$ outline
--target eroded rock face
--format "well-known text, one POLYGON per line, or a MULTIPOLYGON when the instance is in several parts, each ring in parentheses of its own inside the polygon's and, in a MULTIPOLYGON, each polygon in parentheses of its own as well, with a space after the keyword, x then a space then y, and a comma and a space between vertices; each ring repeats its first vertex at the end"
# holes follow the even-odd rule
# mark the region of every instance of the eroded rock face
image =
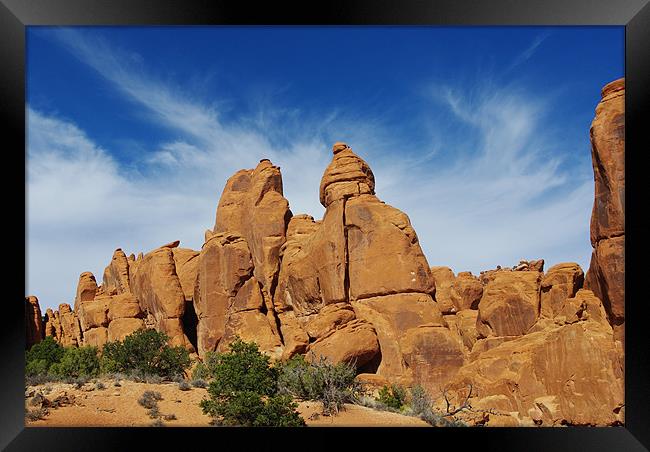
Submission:
POLYGON ((420 247, 418 239, 407 215, 395 208, 383 203, 373 195, 362 195, 349 199, 345 205, 345 223, 347 234, 347 250, 349 266, 349 300, 354 300, 390 294, 417 292, 432 294, 435 290, 435 283, 426 259, 420 247))
POLYGON ((198 273, 199 256, 200 252, 186 248, 173 248, 173 256, 177 273, 186 302, 193 302, 194 290, 198 273))
POLYGON ((110 264, 106 268, 103 275, 103 281, 102 285, 107 294, 114 291, 118 294, 126 293, 131 291, 129 279, 129 261, 122 249, 118 248, 114 253, 110 264))
POLYGON ((517 336, 525 334, 535 323, 538 317, 540 300, 540 288, 541 272, 516 272, 497 272, 493 279, 485 286, 481 300, 478 307, 477 330, 482 337, 499 336, 517 336))
POLYGON ((450 299, 455 309, 455 312, 459 312, 463 310, 472 309, 476 310, 483 294, 483 285, 477 277, 473 276, 471 272, 460 272, 453 281, 450 288, 450 299))
MULTIPOLYGON (((374 327, 380 344, 381 360, 375 372, 387 379, 405 384, 418 383, 431 386, 440 375, 428 373, 440 358, 435 353, 425 357, 421 350, 433 347, 430 338, 437 338, 440 342, 441 347, 445 348, 444 355, 455 357, 446 360, 458 364, 463 362, 463 353, 460 343, 452 344, 452 334, 445 324, 436 303, 429 294, 407 293, 403 294, 395 294, 353 301, 352 305, 358 318, 366 321, 374 327)), ((444 372, 446 376, 451 372, 444 372)))
POLYGON ((60 323, 61 329, 60 343, 64 346, 79 346, 83 344, 85 345, 80 320, 75 312, 73 312, 69 304, 59 304, 58 319, 60 323))
POLYGON ((26 348, 28 349, 35 344, 43 340, 44 336, 44 327, 41 315, 40 305, 36 296, 25 297, 25 313, 26 335, 26 348))
POLYGON ((81 303, 94 300, 98 290, 98 287, 94 275, 90 272, 83 272, 80 276, 78 282, 74 306, 75 311, 78 310, 81 303))
POLYGON ((584 281, 584 274, 580 266, 576 263, 562 263, 551 267, 541 281, 541 315, 545 317, 552 318, 559 313, 566 299, 573 297, 582 286, 584 281))
POLYGON ((286 239, 286 228, 291 216, 288 201, 283 197, 282 179, 279 167, 275 166, 267 159, 263 159, 254 170, 242 170, 229 179, 221 196, 217 212, 214 233, 224 232, 237 233, 246 240, 252 257, 255 276, 267 293, 271 294, 279 268, 279 252, 286 239))
POLYGON ((624 341, 625 301, 624 285, 625 275, 625 125, 624 107, 625 85, 624 79, 618 79, 606 85, 602 90, 602 98, 596 109, 596 114, 591 126, 590 133, 595 185, 595 197, 591 220, 591 240, 593 251, 589 269, 585 281, 585 287, 591 290, 602 300, 609 317, 610 322, 614 327, 618 339, 624 341))
POLYGON ((50 336, 58 342, 61 342, 62 333, 62 329, 60 321, 59 312, 57 311, 53 311, 51 308, 47 308, 45 318, 45 336, 50 336))
POLYGON ((452 286, 456 278, 453 272, 449 267, 441 266, 435 266, 430 268, 435 284, 435 299, 441 312, 444 314, 448 314, 456 312, 456 307, 452 300, 451 291, 452 286))
POLYGON ((307 355, 307 360, 316 359, 322 356, 334 363, 344 362, 356 365, 357 369, 361 369, 375 358, 380 351, 380 347, 375 330, 371 324, 362 320, 356 319, 345 323, 341 326, 339 326, 325 334, 309 346, 309 351, 307 355))
POLYGON ((245 239, 235 233, 216 233, 210 237, 203 247, 198 259, 198 280, 195 290, 195 309, 198 319, 197 341, 199 355, 203 356, 210 351, 227 351, 227 346, 237 335, 243 339, 256 341, 262 350, 278 357, 282 354, 280 338, 273 328, 265 312, 266 305, 260 282, 253 275, 253 259, 245 239))
POLYGON ((143 311, 151 314, 155 321, 155 328, 167 334, 172 345, 178 345, 186 347, 189 351, 195 351, 193 346, 184 332, 182 324, 182 318, 185 311, 185 298, 176 269, 172 248, 166 247, 160 247, 148 253, 136 261, 133 272, 130 276, 131 291, 138 301, 143 311))
MULTIPOLYGON (((460 369, 448 387, 463 391, 471 384, 474 392, 473 409, 486 409, 505 415, 515 413, 520 425, 540 424, 546 426, 565 424, 572 425, 612 425, 622 423, 622 408, 624 403, 623 362, 614 340, 611 327, 596 320, 596 316, 590 314, 566 324, 563 319, 543 330, 507 340, 483 352, 474 360, 460 369)), ((566 304, 577 304, 572 300, 566 304)), ((590 309, 598 311, 592 304, 590 309)))

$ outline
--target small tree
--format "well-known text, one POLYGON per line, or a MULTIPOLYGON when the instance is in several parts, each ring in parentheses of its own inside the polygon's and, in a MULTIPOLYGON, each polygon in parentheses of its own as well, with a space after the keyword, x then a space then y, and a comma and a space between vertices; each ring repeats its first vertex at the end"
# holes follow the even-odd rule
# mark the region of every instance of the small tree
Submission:
POLYGON ((101 362, 102 371, 109 372, 139 373, 146 375, 157 375, 163 377, 170 377, 181 375, 185 369, 189 367, 190 363, 189 353, 184 347, 178 346, 172 347, 168 345, 168 336, 164 333, 151 329, 143 329, 135 332, 125 338, 122 342, 117 341, 104 344, 101 362))
POLYGON ((48 373, 50 368, 54 363, 58 363, 62 359, 64 352, 64 348, 50 336, 46 336, 44 340, 32 346, 26 353, 26 372, 27 376, 44 375, 48 373))
POLYGON ((215 355, 211 371, 213 379, 208 388, 209 399, 201 400, 200 405, 204 413, 213 416, 217 422, 223 425, 256 426, 305 426, 304 421, 295 410, 297 406, 289 396, 278 394, 277 386, 278 370, 270 365, 269 357, 261 353, 256 343, 247 343, 238 338, 230 346, 230 352, 215 355))
POLYGON ((63 355, 60 362, 53 364, 50 369, 50 373, 59 377, 91 377, 99 375, 100 366, 97 347, 91 346, 84 346, 82 347, 65 347, 63 355))
POLYGON ((406 390, 402 387, 394 384, 389 386, 384 386, 380 389, 379 394, 378 401, 388 407, 398 410, 402 408, 406 399, 406 390))

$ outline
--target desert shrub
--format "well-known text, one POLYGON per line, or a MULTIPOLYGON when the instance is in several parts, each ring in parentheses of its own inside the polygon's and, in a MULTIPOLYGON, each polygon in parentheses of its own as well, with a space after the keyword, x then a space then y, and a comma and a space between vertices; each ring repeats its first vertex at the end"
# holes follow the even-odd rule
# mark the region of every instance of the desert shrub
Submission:
POLYGON ((377 400, 384 405, 390 408, 398 410, 402 408, 406 399, 406 391, 403 387, 394 384, 389 386, 387 385, 383 386, 380 390, 377 400))
POLYGON ((199 388, 205 388, 207 387, 207 383, 202 379, 194 379, 190 382, 192 386, 199 388))
POLYGON ((176 414, 171 413, 173 414, 168 414, 163 416, 163 419, 166 421, 176 420, 178 418, 174 415, 176 414))
POLYGON ((60 377, 69 377, 73 378, 82 377, 89 377, 98 375, 100 368, 99 359, 97 355, 98 351, 96 347, 64 347, 63 354, 59 362, 52 364, 49 371, 53 375, 60 377))
POLYGON ((48 373, 51 366, 56 363, 60 362, 61 358, 63 357, 64 351, 63 347, 50 336, 47 336, 44 340, 34 345, 27 351, 25 356, 26 360, 26 376, 43 375, 48 373))
POLYGON ((305 400, 313 400, 322 402, 324 414, 329 414, 337 412, 342 408, 344 403, 353 402, 358 398, 360 387, 356 379, 356 365, 345 363, 333 364, 321 356, 318 361, 308 363, 302 355, 297 355, 286 362, 278 365, 279 372, 278 385, 280 393, 287 394, 305 400))
POLYGON ((150 409, 157 407, 157 401, 162 400, 162 396, 159 392, 148 390, 146 390, 138 400, 138 403, 145 408, 150 409))
POLYGON ((35 421, 41 419, 42 419, 48 414, 48 410, 45 408, 40 407, 35 409, 26 410, 25 417, 27 421, 35 421))
POLYGON ((160 417, 161 415, 160 410, 159 412, 159 408, 157 405, 152 408, 149 409, 147 413, 148 414, 150 418, 155 419, 160 417))
POLYGON ((191 389, 191 386, 187 381, 183 380, 178 383, 178 386, 179 390, 183 391, 187 391, 191 389))
POLYGON ((230 352, 216 354, 210 366, 210 372, 213 379, 208 388, 209 399, 203 399, 200 404, 204 413, 212 416, 217 424, 235 426, 305 426, 304 421, 295 410, 297 406, 288 395, 278 394, 278 369, 270 365, 269 357, 261 353, 256 343, 247 343, 237 338, 230 346, 230 352))
POLYGON ((128 336, 124 340, 106 343, 103 348, 101 367, 103 372, 123 372, 128 374, 155 375, 162 377, 173 377, 177 375, 182 375, 183 371, 190 366, 189 352, 183 347, 179 346, 172 347, 168 345, 168 336, 164 333, 151 329, 143 329, 135 332, 128 336))
POLYGON ((421 415, 425 413, 430 410, 432 405, 432 401, 429 395, 425 389, 421 385, 417 385, 411 388, 410 401, 410 406, 412 410, 415 415, 421 415))
POLYGON ((151 427, 164 427, 164 424, 161 419, 157 418, 153 423, 152 421, 151 427))
POLYGON ((106 388, 106 387, 103 382, 99 381, 97 381, 95 385, 95 388, 98 390, 102 390, 106 388))

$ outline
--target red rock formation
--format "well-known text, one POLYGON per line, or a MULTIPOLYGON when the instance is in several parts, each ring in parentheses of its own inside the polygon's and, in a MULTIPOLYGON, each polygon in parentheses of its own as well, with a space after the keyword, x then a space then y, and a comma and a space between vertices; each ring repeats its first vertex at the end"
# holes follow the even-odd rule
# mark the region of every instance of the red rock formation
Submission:
POLYGON ((380 375, 406 381, 447 378, 430 371, 435 361, 441 362, 441 356, 453 356, 451 368, 457 368, 463 361, 462 343, 456 343, 451 331, 444 325, 438 305, 431 296, 435 293, 435 282, 408 217, 400 211, 381 202, 374 194, 374 176, 368 164, 343 143, 336 143, 333 149, 334 158, 321 179, 320 199, 326 210, 322 221, 316 222, 309 216, 295 216, 289 224, 286 243, 282 249, 282 261, 274 303, 280 319, 283 337, 290 338, 291 346, 284 350, 295 352, 305 350, 307 354, 322 355, 335 360, 354 361, 360 369, 376 369, 380 375), (444 346, 437 354, 435 347, 448 342, 454 345, 444 346), (398 313, 402 321, 394 322, 392 317, 398 313), (423 350, 434 350, 427 359, 423 350))
POLYGON ((103 281, 102 286, 107 293, 115 292, 119 294, 131 292, 129 278, 129 261, 122 249, 118 248, 114 253, 110 264, 106 268, 103 275, 103 281))
POLYGON ((553 318, 557 314, 567 298, 572 298, 583 285, 584 277, 583 271, 577 263, 562 263, 551 267, 541 281, 541 316, 549 318, 553 318))
POLYGON ((47 308, 45 318, 45 336, 50 336, 58 342, 61 342, 62 333, 62 329, 60 321, 59 312, 57 311, 53 311, 51 308, 47 308))
POLYGON ((479 279, 473 276, 471 272, 460 272, 451 284, 450 291, 450 299, 454 306, 456 312, 469 309, 478 309, 478 305, 483 295, 483 286, 479 279))
POLYGON ((451 291, 452 285, 455 281, 456 278, 453 272, 449 267, 443 266, 435 266, 430 268, 435 284, 435 299, 441 312, 444 314, 448 314, 456 312, 456 306, 452 300, 451 291))
POLYGON ((186 309, 185 296, 177 273, 172 247, 164 246, 145 254, 141 259, 136 259, 133 266, 133 272, 130 272, 130 286, 133 294, 138 301, 145 314, 150 314, 157 330, 166 333, 170 339, 170 344, 182 346, 193 352, 194 347, 185 333, 182 319, 186 309))
POLYGON ((39 304, 37 297, 33 296, 27 296, 25 299, 25 313, 26 335, 26 348, 28 349, 35 344, 43 340, 44 336, 44 327, 39 304))
POLYGON ((448 387, 460 392, 472 384, 473 394, 471 405, 474 410, 486 409, 507 416, 515 416, 515 425, 612 425, 623 423, 623 362, 601 303, 590 291, 579 290, 575 298, 566 299, 553 323, 543 330, 518 337, 512 337, 482 351, 469 363, 461 368, 448 387))
POLYGON ((58 309, 62 333, 61 340, 61 344, 65 346, 79 346, 83 344, 83 336, 80 324, 80 320, 74 311, 73 312, 69 304, 60 304, 58 309))
POLYGON ((618 79, 606 85, 602 90, 602 98, 596 109, 596 114, 590 130, 592 157, 595 185, 595 197, 591 220, 591 240, 593 251, 589 269, 585 281, 585 287, 591 290, 602 300, 618 340, 624 341, 625 301, 625 132, 624 100, 625 94, 625 79, 618 79))
POLYGON ((478 306, 477 330, 482 337, 501 336, 519 336, 525 334, 536 322, 539 314, 540 298, 540 289, 541 272, 502 271, 495 274, 493 279, 485 286, 481 300, 478 306))

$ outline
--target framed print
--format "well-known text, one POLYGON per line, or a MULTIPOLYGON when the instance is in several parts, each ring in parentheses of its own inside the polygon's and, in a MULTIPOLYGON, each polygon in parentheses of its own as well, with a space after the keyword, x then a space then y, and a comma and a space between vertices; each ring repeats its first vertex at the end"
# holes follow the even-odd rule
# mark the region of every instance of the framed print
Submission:
POLYGON ((245 444, 255 436, 346 437, 363 446, 387 435, 399 442, 445 440, 499 450, 648 450, 648 360, 640 259, 645 255, 641 150, 648 147, 642 114, 647 110, 649 7, 644 0, 613 2, 329 2, 307 8, 284 5, 187 2, 1 1, 3 114, 12 160, 4 173, 25 189, 23 202, 5 222, 19 229, 5 243, 15 247, 24 233, 24 312, 5 314, 2 446, 8 450, 118 448, 133 441, 180 439, 245 444))

